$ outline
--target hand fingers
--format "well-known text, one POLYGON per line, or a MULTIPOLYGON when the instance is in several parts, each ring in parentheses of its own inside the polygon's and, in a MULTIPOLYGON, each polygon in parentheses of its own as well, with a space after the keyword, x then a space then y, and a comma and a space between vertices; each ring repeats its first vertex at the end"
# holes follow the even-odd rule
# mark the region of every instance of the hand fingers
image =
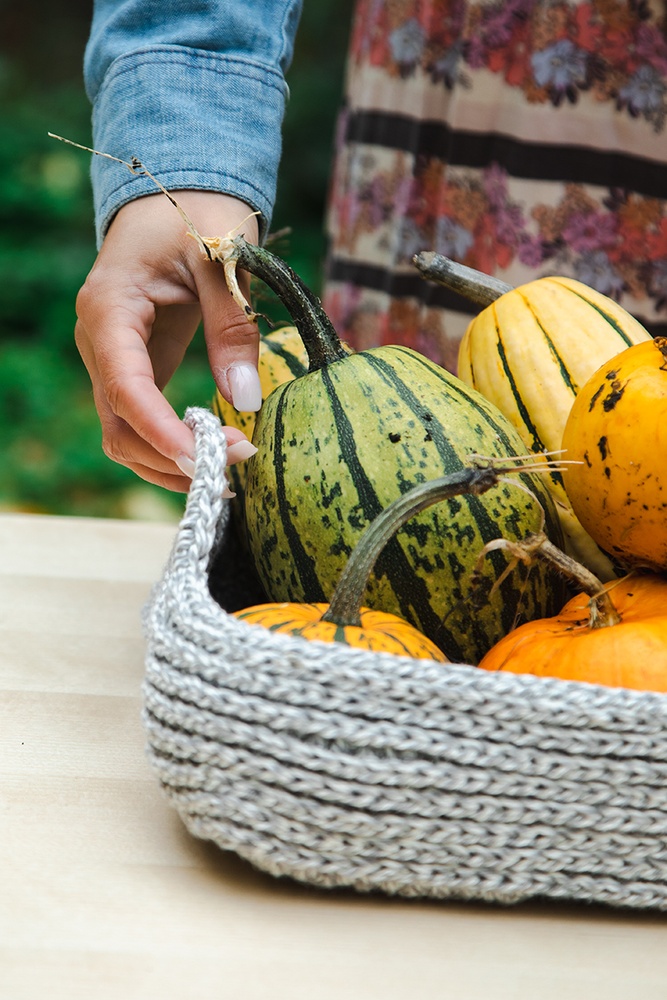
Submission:
POLYGON ((188 493, 191 485, 191 478, 182 475, 174 476, 167 474, 160 474, 156 472, 154 468, 140 465, 133 462, 127 464, 127 467, 139 477, 146 482, 174 492, 183 493, 188 493))
MULTIPOLYGON (((202 315, 211 359, 225 373, 219 378, 228 396, 245 404, 238 409, 257 409, 262 401, 257 373, 258 331, 245 319, 228 292, 221 266, 204 260, 195 241, 189 239, 171 204, 157 199, 143 198, 121 209, 113 223, 95 265, 77 299, 76 342, 90 376, 103 434, 103 449, 110 458, 133 469, 140 477, 170 489, 186 490, 194 459, 194 437, 161 393, 182 360, 202 315), (254 400, 247 400, 249 383, 254 400)), ((198 228, 204 218, 214 234, 228 232, 246 216, 247 207, 233 198, 209 192, 178 192, 198 228)), ((241 431, 228 428, 229 462, 240 461, 254 450, 241 431)), ((248 227, 256 239, 255 220, 248 227)))
MULTIPOLYGON (((94 396, 102 430, 102 447, 107 457, 129 468, 145 481, 176 492, 187 492, 194 472, 194 461, 189 454, 181 454, 175 463, 157 451, 124 420, 113 413, 100 384, 99 378, 94 370, 90 372, 94 396)), ((238 427, 223 426, 227 443, 227 464, 231 465, 248 458, 257 450, 238 427)))
POLYGON ((96 404, 102 425, 104 451, 110 458, 124 465, 136 461, 144 465, 147 454, 162 456, 156 471, 172 468, 183 455, 194 460, 194 441, 192 433, 178 417, 155 383, 150 356, 139 331, 127 323, 132 320, 117 309, 108 309, 98 327, 97 336, 92 341, 82 321, 78 323, 75 332, 77 345, 92 382, 96 404), (128 434, 125 428, 132 429, 132 437, 128 434))
POLYGON ((223 397, 241 411, 258 411, 262 403, 262 391, 257 369, 259 350, 259 332, 256 325, 248 322, 247 318, 229 296, 224 303, 224 308, 216 308, 216 289, 214 284, 209 292, 206 280, 199 283, 205 335, 210 365, 215 382, 223 397))
MULTIPOLYGON (((127 467, 144 480, 152 484, 177 492, 188 493, 195 470, 194 462, 189 469, 186 462, 183 463, 187 476, 180 471, 178 475, 174 475, 168 472, 162 473, 155 470, 155 460, 154 456, 148 456, 153 464, 149 465, 143 465, 133 461, 127 463, 127 467)), ((233 440, 240 433, 236 428, 228 427, 223 427, 227 441, 227 467, 241 461, 245 460, 258 450, 243 435, 237 441, 233 440)), ((228 492, 228 487, 224 486, 222 496, 234 495, 228 492)))
POLYGON ((198 305, 170 305, 157 308, 155 318, 147 345, 155 382, 160 391, 164 389, 182 362, 188 347, 196 331, 201 319, 201 312, 198 305))

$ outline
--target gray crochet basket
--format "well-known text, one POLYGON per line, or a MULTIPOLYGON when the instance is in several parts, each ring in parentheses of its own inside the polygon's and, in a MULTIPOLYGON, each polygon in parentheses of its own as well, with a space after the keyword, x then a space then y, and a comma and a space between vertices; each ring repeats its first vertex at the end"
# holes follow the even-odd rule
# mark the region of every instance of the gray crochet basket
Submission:
POLYGON ((534 677, 488 673, 474 667, 413 660, 276 634, 233 618, 217 602, 238 601, 246 580, 238 557, 229 553, 226 529, 229 502, 222 500, 226 446, 217 418, 206 410, 190 409, 185 418, 196 435, 196 473, 167 567, 144 612, 147 649, 143 716, 151 762, 162 787, 190 832, 246 859, 261 870, 314 885, 411 896, 481 900, 510 904, 535 896, 637 907, 667 909, 667 696, 534 677), (224 584, 214 601, 208 586, 213 563, 224 584))

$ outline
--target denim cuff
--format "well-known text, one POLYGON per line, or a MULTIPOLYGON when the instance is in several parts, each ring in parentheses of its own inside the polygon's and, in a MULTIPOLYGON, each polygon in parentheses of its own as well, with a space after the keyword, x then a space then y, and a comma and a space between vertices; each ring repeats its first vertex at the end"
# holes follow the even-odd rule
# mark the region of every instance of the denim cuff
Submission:
MULTIPOLYGON (((211 190, 235 196, 260 212, 260 238, 266 237, 274 205, 281 148, 281 129, 288 88, 279 70, 239 57, 165 45, 132 52, 115 60, 106 75, 93 107, 93 141, 95 149, 126 161, 136 157, 168 190, 185 189, 211 190)), ((133 175, 126 166, 96 155, 91 166, 98 249, 116 212, 130 200, 158 191, 149 177, 133 175)))

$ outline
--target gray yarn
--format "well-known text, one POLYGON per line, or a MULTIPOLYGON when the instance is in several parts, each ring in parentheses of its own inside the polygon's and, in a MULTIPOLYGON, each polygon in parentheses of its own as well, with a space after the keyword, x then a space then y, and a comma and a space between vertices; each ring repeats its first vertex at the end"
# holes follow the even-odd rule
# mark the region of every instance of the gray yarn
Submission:
POLYGON ((236 853, 264 871, 315 885, 425 897, 470 899, 512 903, 536 896, 667 910, 667 696, 519 675, 489 673, 470 666, 433 663, 275 634, 232 618, 219 604, 236 605, 245 585, 242 566, 224 563, 228 502, 222 500, 226 445, 217 417, 202 409, 190 409, 185 419, 195 432, 197 451, 195 476, 170 559, 143 615, 147 646, 143 715, 149 756, 162 787, 191 833, 236 853), (209 578, 213 564, 225 580, 211 597, 209 578))

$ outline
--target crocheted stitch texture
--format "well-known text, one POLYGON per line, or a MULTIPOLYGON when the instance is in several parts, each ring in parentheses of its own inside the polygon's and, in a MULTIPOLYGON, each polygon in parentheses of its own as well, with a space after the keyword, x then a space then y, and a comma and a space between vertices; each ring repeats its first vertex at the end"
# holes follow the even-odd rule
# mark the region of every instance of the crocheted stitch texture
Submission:
POLYGON ((452 897, 512 903, 535 896, 667 909, 667 696, 519 675, 488 673, 474 667, 421 661, 280 635, 235 619, 217 601, 237 603, 244 584, 243 565, 224 562, 229 501, 222 500, 226 445, 218 420, 206 410, 192 409, 185 415, 198 443, 195 476, 171 556, 143 614, 147 648, 143 715, 150 759, 163 789, 192 834, 240 855, 264 871, 319 886, 438 898, 452 897), (214 560, 226 583, 211 596, 208 573, 214 560))

